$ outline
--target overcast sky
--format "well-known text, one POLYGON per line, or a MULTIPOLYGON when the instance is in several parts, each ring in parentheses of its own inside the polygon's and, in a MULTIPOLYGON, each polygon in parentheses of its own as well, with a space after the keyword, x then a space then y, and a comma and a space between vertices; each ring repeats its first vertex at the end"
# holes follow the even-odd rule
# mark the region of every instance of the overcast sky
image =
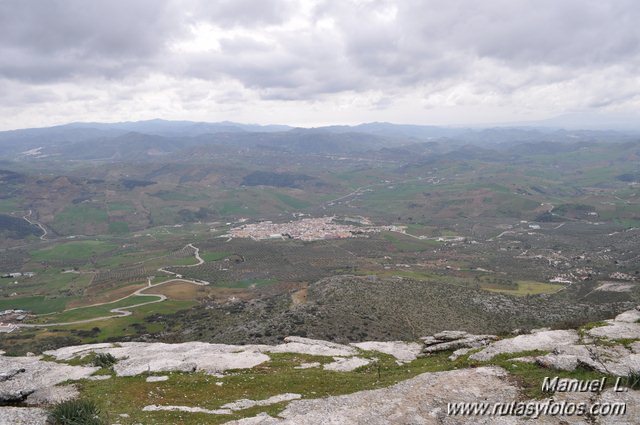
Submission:
POLYGON ((0 129, 41 126, 76 121, 117 121, 155 118, 288 124, 310 126, 378 121, 424 124, 467 124, 528 121, 575 113, 587 116, 630 117, 640 108, 640 6, 636 0, 408 0, 404 1, 162 0, 0 0, 0 129))

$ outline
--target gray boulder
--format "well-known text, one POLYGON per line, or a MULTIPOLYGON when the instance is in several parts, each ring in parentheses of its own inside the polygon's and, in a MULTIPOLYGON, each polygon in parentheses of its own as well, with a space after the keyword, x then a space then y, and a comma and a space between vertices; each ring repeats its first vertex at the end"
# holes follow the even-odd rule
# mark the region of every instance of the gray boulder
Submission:
POLYGON ((525 335, 520 335, 513 338, 505 339, 494 342, 480 352, 471 355, 470 359, 481 361, 486 361, 490 360, 497 355, 505 353, 515 353, 535 350, 550 351, 562 346, 567 345, 575 344, 579 338, 578 333, 574 330, 557 330, 555 331, 541 331, 533 334, 525 335))

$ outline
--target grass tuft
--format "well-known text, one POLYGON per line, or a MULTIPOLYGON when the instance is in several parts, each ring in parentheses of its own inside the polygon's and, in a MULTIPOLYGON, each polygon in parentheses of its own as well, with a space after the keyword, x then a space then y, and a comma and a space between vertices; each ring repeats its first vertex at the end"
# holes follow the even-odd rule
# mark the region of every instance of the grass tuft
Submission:
POLYGON ((107 422, 102 418, 100 410, 95 402, 85 399, 78 399, 61 402, 52 407, 49 413, 48 423, 54 425, 106 425, 107 422))
POLYGON ((93 365, 98 367, 105 368, 111 368, 117 361, 117 360, 112 354, 108 353, 98 353, 95 357, 93 361, 93 365))

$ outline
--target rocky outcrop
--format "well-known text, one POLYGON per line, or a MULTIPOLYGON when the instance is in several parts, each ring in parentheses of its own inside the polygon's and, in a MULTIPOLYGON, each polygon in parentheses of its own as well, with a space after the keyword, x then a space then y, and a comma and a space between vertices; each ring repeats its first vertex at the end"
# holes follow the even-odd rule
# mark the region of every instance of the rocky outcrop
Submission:
POLYGON ((149 405, 144 407, 142 411, 175 411, 191 413, 202 413, 212 415, 229 415, 236 411, 247 409, 258 406, 267 406, 287 401, 296 400, 302 397, 300 394, 290 393, 284 393, 261 400, 242 399, 237 401, 225 404, 219 409, 207 409, 198 407, 162 405, 149 405))
POLYGON ((491 423, 492 418, 470 417, 457 419, 447 415, 447 402, 472 402, 483 401, 491 403, 515 400, 518 396, 518 388, 508 380, 506 371, 493 367, 483 367, 474 369, 432 373, 426 373, 388 388, 358 392, 353 394, 316 399, 292 401, 277 419, 265 415, 227 423, 231 425, 247 425, 251 424, 274 425, 367 424, 371 425, 394 424, 491 423))
POLYGON ((352 347, 327 341, 317 340, 294 336, 284 338, 284 344, 273 346, 264 345, 262 346, 246 346, 249 347, 254 347, 258 350, 265 352, 278 353, 294 353, 314 355, 325 356, 352 356, 358 354, 358 351, 352 347))
POLYGON ((640 312, 636 309, 622 313, 612 320, 605 321, 606 325, 593 328, 587 331, 587 334, 593 337, 613 339, 640 339, 640 327, 637 322, 640 320, 640 312))
POLYGON ((32 404, 53 403, 75 397, 77 392, 73 386, 54 387, 58 384, 68 380, 76 380, 88 377, 99 369, 94 367, 73 366, 51 362, 41 361, 39 357, 14 357, 0 356, 0 371, 3 371, 3 379, 0 383, 0 403, 9 403, 24 402, 32 404))
POLYGON ((557 330, 555 331, 541 331, 530 334, 517 336, 512 338, 495 341, 479 352, 472 354, 469 358, 473 360, 484 361, 488 361, 497 355, 507 353, 514 353, 537 350, 546 351, 550 351, 559 347, 577 343, 579 338, 577 331, 573 330, 557 330))
POLYGON ((114 344, 92 344, 62 348, 44 353, 60 360, 67 360, 84 357, 92 353, 109 353, 119 360, 113 368, 118 376, 132 376, 147 372, 153 373, 174 371, 189 372, 198 370, 213 374, 232 369, 245 369, 254 367, 269 360, 267 353, 293 353, 323 356, 353 357, 359 353, 356 348, 331 342, 292 336, 285 338, 284 343, 275 346, 263 345, 247 345, 241 346, 195 342, 176 344, 129 342, 114 344))
POLYGON ((370 362, 370 360, 358 357, 352 357, 348 358, 340 357, 334 357, 334 361, 323 366, 323 369, 332 371, 345 372, 349 372, 354 370, 360 367, 368 365, 370 362))
POLYGON ((623 335, 629 338, 637 334, 640 339, 640 311, 632 310, 621 314, 612 320, 608 320, 604 326, 592 328, 586 331, 586 335, 597 339, 579 344, 563 344, 555 347, 549 354, 527 358, 543 367, 560 370, 571 371, 580 366, 595 370, 610 375, 625 376, 632 372, 640 372, 640 342, 635 342, 625 346, 615 341, 623 335), (601 343, 599 339, 604 339, 606 343, 601 343))
POLYGON ((363 350, 381 352, 392 356, 396 358, 397 362, 403 363, 404 362, 410 362, 416 359, 422 350, 422 346, 417 343, 409 343, 401 341, 378 342, 376 341, 366 341, 368 342, 352 343, 351 345, 363 350))
POLYGON ((424 347, 421 352, 426 355, 444 351, 463 349, 470 349, 484 347, 498 338, 494 335, 475 335, 460 331, 444 331, 433 335, 421 338, 424 344, 424 347))
POLYGON ((8 407, 0 407, 0 425, 38 425, 46 423, 47 415, 46 411, 41 408, 28 408, 12 407, 6 406, 8 407))
POLYGON ((191 372, 198 370, 210 373, 221 372, 230 369, 242 369, 251 368, 269 360, 268 356, 252 346, 238 346, 193 342, 177 344, 127 342, 119 344, 99 344, 98 348, 90 345, 67 347, 45 353, 61 360, 67 360, 78 357, 83 357, 93 352, 102 353, 109 353, 119 360, 112 368, 118 376, 132 376, 147 372, 153 373, 174 371, 185 372, 191 372))
POLYGON ((285 401, 297 400, 302 398, 301 394, 290 393, 286 393, 270 397, 266 399, 262 400, 257 400, 243 399, 230 403, 223 405, 222 408, 227 409, 234 411, 246 409, 257 406, 266 406, 278 403, 285 401))
MULTIPOLYGON (((619 315, 602 326, 583 331, 542 329, 528 334, 499 340, 493 335, 475 335, 458 331, 442 332, 422 339, 423 343, 381 342, 371 341, 346 345, 298 337, 289 337, 280 345, 254 345, 238 346, 195 342, 179 344, 143 343, 96 344, 62 348, 46 353, 59 361, 81 358, 93 353, 110 353, 119 360, 113 367, 117 376, 129 376, 150 372, 183 371, 201 371, 220 377, 220 373, 232 369, 249 369, 268 361, 270 353, 296 353, 333 357, 333 362, 314 362, 300 363, 298 368, 322 367, 327 373, 351 371, 376 361, 361 350, 380 352, 395 357, 398 362, 413 361, 417 356, 453 350, 452 359, 479 349, 468 357, 479 362, 490 362, 496 355, 537 350, 547 353, 512 359, 532 363, 548 369, 551 378, 554 369, 570 371, 580 367, 586 367, 610 375, 626 376, 631 371, 640 373, 640 342, 627 339, 618 342, 619 335, 640 335, 640 311, 632 310, 619 315)), ((325 424, 520 424, 533 423, 529 418, 514 416, 456 416, 447 414, 447 404, 461 402, 509 403, 522 401, 522 393, 516 380, 510 379, 508 372, 501 368, 486 364, 482 367, 422 374, 390 387, 316 399, 301 399, 299 394, 280 394, 260 400, 241 399, 210 408, 194 406, 152 405, 144 407, 144 411, 173 411, 217 415, 228 415, 240 410, 277 403, 290 402, 277 418, 263 414, 230 423, 235 425, 264 424, 302 425, 325 424)), ((32 403, 45 406, 77 395, 74 385, 58 385, 66 381, 94 378, 95 367, 75 366, 48 361, 36 356, 8 357, 0 355, 0 401, 32 403)), ((608 388, 601 393, 559 392, 552 395, 555 402, 569 401, 592 404, 610 401, 627 403, 627 413, 622 417, 591 416, 587 422, 578 416, 542 416, 535 420, 535 424, 640 424, 640 391, 615 392, 608 388)), ((0 425, 7 423, 45 424, 45 411, 30 408, 0 407, 0 425)), ((173 377, 151 376, 146 381, 162 386, 171 385, 173 377)))

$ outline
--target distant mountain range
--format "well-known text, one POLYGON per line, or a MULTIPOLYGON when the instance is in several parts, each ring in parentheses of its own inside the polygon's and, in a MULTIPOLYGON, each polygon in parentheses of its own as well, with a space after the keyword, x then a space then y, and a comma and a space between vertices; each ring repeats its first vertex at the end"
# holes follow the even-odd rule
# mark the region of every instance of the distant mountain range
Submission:
POLYGON ((368 152, 434 142, 453 148, 469 145, 481 146, 485 148, 507 143, 634 141, 639 137, 637 133, 602 130, 566 130, 543 127, 499 127, 478 129, 396 124, 376 122, 350 126, 330 126, 314 128, 296 128, 284 125, 262 125, 227 122, 212 123, 184 121, 171 121, 156 119, 146 121, 111 123, 74 123, 51 127, 16 130, 0 132, 0 154, 4 159, 15 160, 56 158, 65 159, 122 160, 140 160, 160 158, 184 153, 195 148, 217 148, 221 151, 232 149, 261 149, 273 152, 313 154, 341 154, 357 152, 368 152))

